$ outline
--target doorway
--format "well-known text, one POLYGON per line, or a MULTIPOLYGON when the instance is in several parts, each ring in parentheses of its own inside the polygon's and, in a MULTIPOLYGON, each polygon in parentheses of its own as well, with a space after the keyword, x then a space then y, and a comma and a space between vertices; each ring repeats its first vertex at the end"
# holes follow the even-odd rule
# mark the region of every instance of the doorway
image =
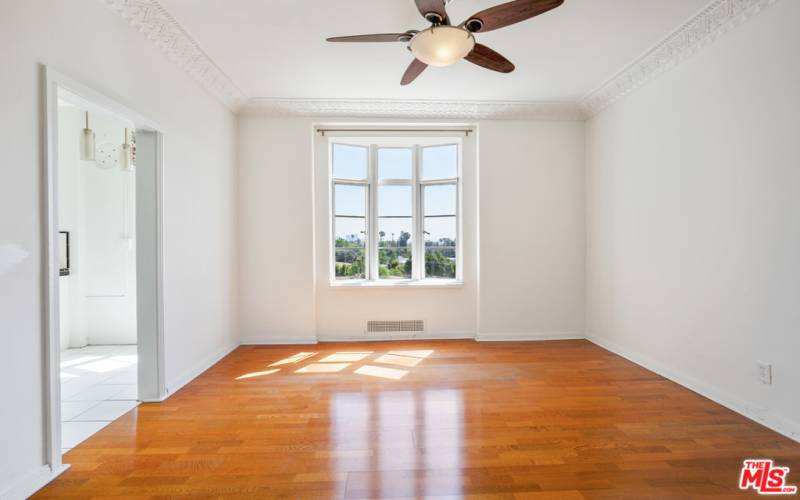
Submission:
POLYGON ((58 169, 59 297, 61 424, 62 452, 66 452, 116 419, 138 405, 138 372, 136 304, 136 240, 135 227, 136 131, 132 122, 102 112, 85 109, 62 92, 58 101, 58 169))
POLYGON ((161 134, 157 126, 118 102, 45 67, 45 155, 47 215, 47 342, 45 356, 47 361, 48 455, 52 470, 63 468, 63 454, 144 401, 160 401, 166 394, 164 383, 161 227, 161 134))

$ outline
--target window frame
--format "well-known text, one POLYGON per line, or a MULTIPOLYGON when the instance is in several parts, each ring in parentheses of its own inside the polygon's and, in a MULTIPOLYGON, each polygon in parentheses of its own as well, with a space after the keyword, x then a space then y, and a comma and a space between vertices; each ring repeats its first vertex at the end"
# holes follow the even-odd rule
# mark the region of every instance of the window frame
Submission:
POLYGON ((386 146, 378 144, 370 144, 370 156, 371 160, 368 169, 374 181, 375 188, 372 192, 369 209, 374 216, 369 216, 369 222, 373 225, 369 234, 369 241, 376 259, 370 259, 370 273, 365 280, 383 283, 406 283, 414 281, 418 281, 414 256, 417 254, 415 238, 418 200, 415 184, 417 178, 416 171, 416 147, 398 146, 386 146), (411 227, 413 244, 412 249, 412 274, 410 279, 381 279, 379 272, 380 263, 379 230, 379 219, 381 218, 379 210, 379 193, 382 186, 410 186, 412 193, 411 227), (411 150, 412 163, 411 168, 411 175, 409 179, 380 179, 379 149, 402 149, 411 150))
POLYGON ((329 253, 329 283, 331 287, 366 286, 382 287, 407 286, 440 287, 460 287, 463 283, 463 254, 462 233, 463 211, 462 203, 463 173, 463 142, 459 137, 369 137, 365 138, 331 137, 328 143, 329 228, 330 232, 329 253), (379 272, 379 224, 378 197, 381 186, 412 186, 412 274, 410 279, 381 279, 379 272), (426 186, 454 185, 456 196, 456 234, 455 251, 456 273, 454 278, 425 277, 425 226, 424 191, 426 186), (366 214, 365 277, 356 279, 336 279, 336 211, 335 188, 337 184, 364 186, 366 191, 366 214), (363 180, 346 179, 334 177, 333 150, 336 144, 342 145, 367 147, 367 177, 363 180), (422 176, 424 147, 456 146, 456 177, 424 180, 422 176), (412 149, 411 179, 380 179, 378 153, 379 149, 412 149))
MULTIPOLYGON (((419 243, 421 268, 423 275, 426 268, 426 253, 427 247, 425 243, 425 222, 427 217, 452 217, 450 215, 428 216, 425 213, 425 189, 432 186, 455 186, 456 204, 455 214, 452 215, 456 220, 456 233, 455 248, 456 270, 456 280, 459 280, 459 269, 461 265, 461 241, 460 226, 461 222, 460 189, 459 178, 452 178, 438 179, 427 181, 420 181, 418 185, 419 201, 419 214, 418 223, 419 227, 418 231, 421 239, 419 243)), ((428 280, 432 282, 439 281, 452 281, 448 278, 440 278, 423 276, 422 280, 428 280)))
POLYGON ((341 282, 361 282, 369 279, 370 245, 369 241, 370 227, 370 206, 371 190, 367 180, 342 179, 337 179, 331 183, 331 193, 330 197, 331 207, 331 241, 330 246, 332 267, 331 272, 331 277, 335 280, 336 250, 336 222, 339 217, 346 218, 359 219, 364 218, 366 223, 364 225, 366 233, 364 236, 365 243, 364 248, 364 272, 365 278, 358 278, 350 280, 338 280, 341 282), (339 215, 336 213, 335 194, 337 185, 365 187, 365 196, 364 205, 365 213, 363 217, 359 216, 339 215))

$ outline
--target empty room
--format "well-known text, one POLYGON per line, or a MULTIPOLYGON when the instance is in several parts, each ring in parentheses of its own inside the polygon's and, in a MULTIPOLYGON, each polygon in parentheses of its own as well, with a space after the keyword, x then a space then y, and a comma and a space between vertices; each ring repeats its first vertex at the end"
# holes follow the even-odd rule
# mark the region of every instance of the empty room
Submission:
POLYGON ((0 195, 0 499, 387 499, 410 498, 535 500, 797 498, 800 479, 800 9, 799 0, 0 0, 0 129, 4 154, 0 195))

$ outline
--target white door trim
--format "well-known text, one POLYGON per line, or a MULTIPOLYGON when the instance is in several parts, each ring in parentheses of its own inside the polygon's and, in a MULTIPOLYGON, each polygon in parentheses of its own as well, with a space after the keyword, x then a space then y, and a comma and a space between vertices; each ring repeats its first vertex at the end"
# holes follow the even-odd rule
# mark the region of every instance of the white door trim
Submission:
MULTIPOLYGON (((143 136, 150 136, 152 157, 136 157, 153 169, 153 190, 149 199, 155 202, 153 224, 149 234, 137 235, 137 246, 142 239, 150 245, 155 263, 151 268, 151 275, 145 277, 155 305, 147 313, 151 315, 150 328, 142 329, 137 326, 138 343, 150 346, 146 353, 140 348, 139 400, 160 400, 166 396, 164 346, 162 220, 162 129, 155 123, 115 100, 46 66, 42 66, 43 95, 42 150, 45 195, 44 200, 44 240, 43 265, 47 275, 44 281, 44 319, 46 335, 44 340, 45 394, 46 459, 51 471, 63 471, 61 447, 59 284, 58 243, 58 93, 67 94, 72 101, 88 110, 94 110, 113 115, 133 123, 137 130, 152 132, 143 136), (142 373, 144 365, 156 370, 157 375, 148 377, 146 386, 142 386, 142 373)), ((142 278, 137 269, 137 280, 142 278)), ((140 309, 136 316, 141 319, 140 309)))

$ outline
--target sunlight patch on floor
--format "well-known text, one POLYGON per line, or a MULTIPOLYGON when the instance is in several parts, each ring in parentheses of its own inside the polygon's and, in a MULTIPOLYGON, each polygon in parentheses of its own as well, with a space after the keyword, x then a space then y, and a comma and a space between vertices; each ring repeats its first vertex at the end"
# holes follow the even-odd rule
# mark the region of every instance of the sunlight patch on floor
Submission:
POLYGON ((370 365, 366 365, 355 370, 355 373, 370 376, 395 380, 398 380, 404 377, 409 372, 405 370, 396 369, 392 368, 380 367, 370 365))
POLYGON ((349 366, 352 363, 314 363, 298 369, 294 373, 333 373, 341 371, 349 366))
POLYGON ((392 354, 385 354, 375 359, 375 363, 379 363, 395 365, 407 367, 414 367, 422 361, 422 358, 403 356, 392 354))
POLYGON ((240 380, 245 379, 259 377, 269 375, 277 372, 281 370, 279 369, 273 369, 269 370, 257 372, 254 372, 243 375, 236 378, 236 380, 240 380))
POLYGON ((137 361, 137 355, 130 355, 132 356, 119 357, 123 359, 117 359, 113 357, 106 359, 102 359, 73 366, 72 368, 97 373, 106 373, 123 369, 135 365, 137 361))
POLYGON ((338 352, 327 356, 318 362, 355 362, 360 361, 372 354, 372 352, 338 352))
POLYGON ((83 356, 73 359, 69 360, 61 361, 60 366, 61 368, 65 368, 77 365, 91 361, 96 360, 102 358, 99 356, 89 355, 91 356, 83 356))
POLYGON ((352 373, 393 380, 399 380, 406 376, 410 371, 435 352, 431 349, 412 349, 413 350, 369 351, 338 351, 321 354, 322 358, 312 359, 320 352, 299 352, 268 365, 270 369, 244 374, 235 379, 240 380, 271 375, 279 371, 273 367, 291 364, 296 364, 293 373, 300 374, 325 374, 352 373), (365 363, 378 363, 384 365, 394 365, 394 368, 365 363))
POLYGON ((396 350, 388 352, 388 354, 413 357, 425 359, 435 352, 433 350, 396 350))
POLYGON ((316 352, 301 352, 296 354, 273 363, 269 365, 269 367, 280 366, 286 364, 291 364, 299 362, 307 359, 317 354, 316 352))

